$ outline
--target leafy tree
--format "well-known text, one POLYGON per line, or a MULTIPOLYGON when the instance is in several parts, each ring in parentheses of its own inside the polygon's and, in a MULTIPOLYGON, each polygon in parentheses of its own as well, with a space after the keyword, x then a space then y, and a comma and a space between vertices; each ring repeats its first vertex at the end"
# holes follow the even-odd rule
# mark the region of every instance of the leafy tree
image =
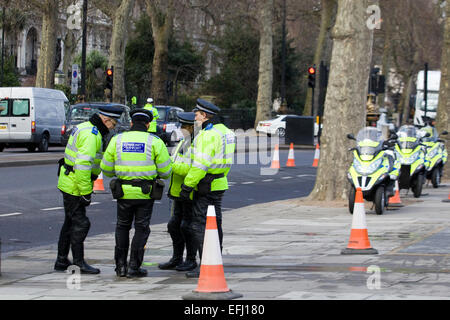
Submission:
MULTIPOLYGON (((219 105, 227 108, 233 106, 239 108, 256 108, 259 55, 258 56, 259 40, 258 32, 250 24, 240 23, 235 23, 227 26, 222 37, 218 38, 214 44, 219 48, 222 63, 221 73, 206 81, 202 89, 202 93, 215 96, 219 105)), ((293 109, 297 114, 302 112, 306 94, 306 85, 299 70, 305 70, 312 57, 310 52, 297 52, 291 44, 294 40, 288 40, 286 56, 286 97, 289 109, 293 109)), ((281 60, 282 40, 281 31, 274 32, 273 77, 273 91, 272 98, 279 97, 281 82, 281 60)))
POLYGON ((259 39, 258 32, 246 22, 229 24, 225 29, 223 36, 217 38, 214 44, 218 47, 221 63, 221 72, 207 81, 202 89, 203 94, 210 94, 216 96, 216 101, 220 106, 229 107, 244 100, 248 100, 253 101, 253 104, 256 108, 258 70, 259 58, 258 52, 259 44, 259 39))
MULTIPOLYGON (((87 101, 92 100, 103 100, 104 94, 105 71, 107 67, 108 59, 98 51, 94 50, 88 53, 86 57, 86 81, 87 101)), ((75 63, 81 65, 81 53, 75 59, 75 63)))
POLYGON ((4 57, 3 81, 2 86, 5 87, 13 87, 20 86, 19 76, 14 65, 14 59, 13 55, 8 57, 4 57))
MULTIPOLYGON (((138 96, 142 102, 151 95, 150 91, 152 79, 153 56, 155 49, 150 20, 145 14, 135 23, 135 36, 128 41, 125 58, 126 84, 127 96, 138 96)), ((173 81, 176 95, 176 83, 180 81, 192 81, 196 80, 198 76, 202 74, 204 70, 204 59, 190 42, 181 43, 172 36, 169 40, 168 63, 168 73, 167 77, 173 81)))

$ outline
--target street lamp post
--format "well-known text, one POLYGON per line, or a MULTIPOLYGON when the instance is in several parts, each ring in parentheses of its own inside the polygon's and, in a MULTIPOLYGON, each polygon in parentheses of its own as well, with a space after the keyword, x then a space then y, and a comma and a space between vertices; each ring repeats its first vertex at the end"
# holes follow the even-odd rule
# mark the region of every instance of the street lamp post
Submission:
POLYGON ((83 0, 83 7, 82 28, 83 28, 82 35, 82 49, 81 76, 81 94, 85 99, 86 93, 86 44, 87 22, 87 7, 88 5, 87 0, 83 0))

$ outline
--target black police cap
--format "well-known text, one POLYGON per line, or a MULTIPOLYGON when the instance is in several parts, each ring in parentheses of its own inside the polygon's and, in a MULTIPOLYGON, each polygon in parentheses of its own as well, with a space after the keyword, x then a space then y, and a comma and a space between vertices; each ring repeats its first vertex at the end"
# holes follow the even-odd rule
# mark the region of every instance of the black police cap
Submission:
POLYGON ((193 125, 195 121, 195 113, 193 112, 178 112, 177 115, 178 118, 180 123, 184 124, 193 125))
POLYGON ((210 102, 199 98, 198 100, 197 98, 197 104, 193 111, 203 111, 210 114, 214 115, 220 112, 220 108, 210 102))
POLYGON ((122 107, 116 106, 112 106, 104 105, 106 106, 101 106, 97 109, 99 109, 99 114, 118 120, 120 120, 119 119, 121 115, 124 110, 122 107))
POLYGON ((147 123, 151 122, 153 118, 153 116, 152 112, 143 108, 136 108, 130 112, 130 116, 134 122, 141 121, 147 123))

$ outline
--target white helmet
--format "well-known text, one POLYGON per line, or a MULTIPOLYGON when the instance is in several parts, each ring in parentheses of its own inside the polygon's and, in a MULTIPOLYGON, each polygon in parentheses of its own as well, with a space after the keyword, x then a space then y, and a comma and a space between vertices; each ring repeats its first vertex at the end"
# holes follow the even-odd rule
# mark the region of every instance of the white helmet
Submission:
POLYGON ((153 103, 153 99, 152 98, 148 98, 147 101, 149 103, 153 103))

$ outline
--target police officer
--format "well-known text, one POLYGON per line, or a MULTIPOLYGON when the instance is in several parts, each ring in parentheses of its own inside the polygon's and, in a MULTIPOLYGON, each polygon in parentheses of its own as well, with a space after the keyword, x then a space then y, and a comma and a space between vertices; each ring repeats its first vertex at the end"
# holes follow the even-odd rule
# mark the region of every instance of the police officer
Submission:
POLYGON ((100 270, 89 266, 84 259, 84 242, 90 227, 90 222, 86 214, 86 207, 90 205, 93 188, 93 182, 100 173, 100 164, 107 135, 116 125, 123 110, 119 107, 109 106, 101 106, 98 113, 91 116, 89 120, 78 125, 73 129, 66 146, 64 158, 60 160, 58 187, 62 191, 65 211, 65 219, 59 236, 57 259, 54 266, 55 270, 64 271, 72 264, 68 258, 69 249, 72 248, 73 263, 80 268, 81 273, 98 274, 100 270))
MULTIPOLYGON (((188 199, 190 194, 194 189, 193 216, 192 222, 189 229, 199 253, 201 259, 206 221, 207 209, 209 205, 215 205, 215 210, 220 244, 222 248, 223 231, 222 230, 222 219, 221 204, 224 193, 228 188, 227 176, 232 165, 235 148, 235 134, 224 125, 218 122, 217 114, 220 110, 217 106, 202 99, 198 99, 196 108, 194 110, 196 117, 196 122, 201 125, 201 130, 195 138, 194 141, 192 165, 187 175, 181 188, 180 197, 183 199, 188 199)), ((198 276, 198 271, 194 271, 191 275, 198 276)))
POLYGON ((147 275, 147 271, 141 267, 144 255, 144 247, 150 233, 150 222, 155 198, 154 194, 158 189, 155 183, 158 176, 166 180, 170 175, 172 164, 167 148, 161 139, 154 135, 147 132, 152 116, 151 112, 141 108, 133 110, 130 114, 132 121, 132 126, 130 131, 122 133, 113 137, 106 150, 101 163, 101 168, 104 174, 110 177, 115 176, 119 178, 112 181, 111 188, 113 195, 117 199, 117 220, 115 236, 116 243, 115 252, 116 274, 121 277, 142 277, 147 275), (129 247, 129 233, 134 218, 135 232, 131 245, 129 269, 127 265, 127 259, 129 247))
POLYGON ((189 271, 197 268, 196 257, 196 252, 197 248, 186 229, 190 224, 192 217, 192 204, 193 192, 189 196, 189 200, 182 200, 180 197, 181 186, 191 166, 191 146, 193 141, 195 116, 194 112, 181 112, 177 114, 185 139, 181 140, 174 150, 172 157, 173 162, 171 178, 168 195, 172 199, 171 212, 171 217, 168 223, 168 231, 172 239, 173 251, 173 256, 168 262, 159 264, 159 268, 164 270, 171 269, 175 269, 178 271, 189 271), (183 263, 183 253, 186 245, 186 259, 183 263))
POLYGON ((151 111, 153 116, 152 120, 149 127, 148 132, 155 133, 156 133, 157 129, 157 119, 159 119, 159 115, 157 110, 158 109, 153 106, 153 99, 148 97, 146 105, 145 104, 144 109, 151 111))

